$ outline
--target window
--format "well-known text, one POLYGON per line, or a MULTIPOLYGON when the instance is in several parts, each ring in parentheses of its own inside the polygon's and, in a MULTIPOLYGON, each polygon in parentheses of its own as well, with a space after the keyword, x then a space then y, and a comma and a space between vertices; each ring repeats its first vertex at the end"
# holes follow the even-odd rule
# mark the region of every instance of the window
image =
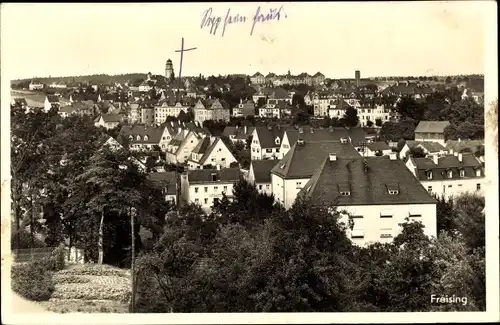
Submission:
POLYGON ((252 152, 255 152, 255 148, 252 148, 252 152))
POLYGON ((195 187, 195 193, 198 193, 198 187, 195 187))
POLYGON ((482 170, 478 169, 476 171, 476 176, 479 177, 481 176, 481 171, 482 170))
POLYGON ((227 190, 227 186, 223 186, 223 191, 226 192, 227 190))
POLYGON ((341 191, 340 194, 342 196, 349 196, 350 194, 350 192, 346 191, 341 191))
POLYGON ((218 187, 216 185, 214 188, 214 192, 217 192, 218 191, 218 187))
POLYGON ((432 179, 432 171, 428 171, 430 172, 427 172, 427 179, 432 179))
POLYGON ((478 183, 476 186, 476 190, 479 191, 481 190, 481 184, 478 183))
POLYGON ((428 186, 427 190, 430 194, 432 191, 432 186, 428 186))
POLYGON ((400 192, 397 190, 390 190, 388 191, 390 195, 396 195, 400 192))
POLYGON ((390 215, 386 215, 388 214, 384 215, 381 215, 380 218, 391 218, 394 216, 390 215))
POLYGON ((465 171, 464 170, 460 170, 460 176, 461 178, 465 177, 465 171))
POLYGON ((462 187, 462 184, 458 184, 458 187, 462 187))
POLYGON ((364 231, 359 229, 354 229, 351 234, 351 238, 354 239, 363 239, 364 237, 364 231))
POLYGON ((302 188, 302 182, 296 182, 296 188, 298 189, 302 188))
POLYGON ((204 204, 208 204, 208 198, 205 198, 204 200, 204 204))
POLYGON ((266 149, 267 154, 268 153, 272 153, 272 149, 266 149))
POLYGON ((448 185, 448 188, 452 188, 452 185, 448 185))
POLYGON ((225 161, 227 159, 225 158, 221 158, 221 161, 225 161))
POLYGON ((211 158, 211 161, 214 162, 215 162, 215 158, 211 158))
POLYGON ((258 186, 259 190, 262 190, 262 185, 260 185, 258 186))
POLYGON ((448 176, 448 178, 452 178, 453 174, 451 170, 447 172, 448 176))
POLYGON ((207 193, 208 191, 208 187, 204 187, 204 192, 207 193))
POLYGON ((199 204, 199 200, 197 197, 195 200, 196 205, 197 204, 199 204))

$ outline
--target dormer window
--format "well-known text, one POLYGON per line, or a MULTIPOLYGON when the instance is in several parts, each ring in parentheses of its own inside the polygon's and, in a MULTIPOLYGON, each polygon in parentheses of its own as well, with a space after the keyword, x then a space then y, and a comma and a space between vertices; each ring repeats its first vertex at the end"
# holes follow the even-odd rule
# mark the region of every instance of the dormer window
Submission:
POLYGON ((284 163, 280 165, 280 169, 284 169, 286 167, 286 163, 284 163))
POLYGON ((146 141, 148 140, 148 136, 146 134, 144 137, 145 142, 146 141))
POLYGON ((448 172, 447 170, 447 174, 448 178, 452 178, 453 177, 453 173, 450 169, 448 172))
POLYGON ((350 196, 350 192, 348 191, 343 191, 339 193, 341 194, 339 195, 344 196, 350 196))
POLYGON ((211 179, 213 182, 217 181, 217 173, 212 173, 211 175, 211 179))
POLYGON ((138 141, 142 140, 141 139, 140 135, 137 135, 136 140, 138 141))
POLYGON ((131 135, 129 135, 129 140, 133 140, 133 136, 131 135))
POLYGON ((348 142, 347 138, 341 138, 341 143, 345 144, 346 143, 348 142))
POLYGON ((428 171, 426 174, 428 180, 429 178, 429 180, 433 178, 433 174, 432 171, 428 171))
POLYGON ((280 140, 281 139, 277 138, 275 140, 276 145, 279 145, 280 144, 280 140))
POLYGON ((460 170, 460 177, 463 178, 465 177, 465 172, 462 168, 462 170, 460 170))
POLYGON ((392 190, 388 190, 388 193, 391 195, 398 195, 399 193, 399 191, 398 190, 390 189, 392 190))

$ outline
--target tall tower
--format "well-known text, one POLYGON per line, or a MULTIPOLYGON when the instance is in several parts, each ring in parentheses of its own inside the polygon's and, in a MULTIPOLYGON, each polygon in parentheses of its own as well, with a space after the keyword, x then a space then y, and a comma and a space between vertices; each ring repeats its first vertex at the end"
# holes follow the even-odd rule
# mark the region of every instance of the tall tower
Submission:
POLYGON ((355 74, 356 87, 359 87, 360 85, 360 72, 361 71, 357 70, 356 69, 355 74))
POLYGON ((169 80, 172 78, 173 74, 173 65, 171 60, 169 58, 166 62, 165 69, 165 77, 168 81, 169 80))

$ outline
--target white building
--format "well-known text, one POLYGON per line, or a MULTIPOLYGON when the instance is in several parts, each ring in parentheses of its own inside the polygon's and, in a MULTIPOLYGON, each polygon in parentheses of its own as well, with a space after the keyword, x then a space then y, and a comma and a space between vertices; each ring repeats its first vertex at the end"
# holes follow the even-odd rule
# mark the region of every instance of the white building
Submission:
POLYGON ((102 114, 100 115, 94 119, 94 125, 97 127, 103 127, 109 130, 114 128, 118 126, 124 119, 124 115, 122 114, 102 114))
POLYGON ((138 124, 133 125, 126 125, 121 128, 118 138, 127 139, 129 146, 130 150, 135 151, 147 151, 154 150, 155 146, 159 146, 162 136, 164 129, 156 127, 150 127, 146 125, 138 124))
POLYGON ((189 106, 185 106, 178 102, 174 105, 169 105, 169 103, 165 101, 160 105, 154 107, 154 116, 155 122, 158 126, 159 125, 165 122, 168 116, 177 117, 178 117, 181 111, 185 112, 186 113, 188 112, 189 106))
POLYGON ((242 127, 236 126, 226 126, 223 132, 223 136, 225 136, 229 138, 233 143, 240 142, 246 144, 247 139, 250 137, 255 129, 255 127, 241 126, 242 127))
POLYGON ((271 172, 272 168, 279 162, 275 160, 255 160, 251 162, 250 167, 248 173, 247 179, 249 183, 254 184, 259 192, 265 194, 272 195, 273 191, 272 192, 271 172))
POLYGON ((379 156, 389 156, 392 152, 392 150, 387 143, 382 141, 377 141, 379 142, 374 142, 366 144, 366 151, 365 155, 366 157, 379 156))
POLYGON ((361 127, 362 126, 367 126, 369 120, 373 123, 372 127, 380 127, 384 123, 390 121, 391 109, 383 107, 385 105, 377 105, 372 108, 361 107, 357 108, 357 111, 361 127), (376 126, 377 120, 380 120, 381 124, 376 126))
POLYGON ((416 158, 410 157, 406 163, 408 168, 415 176, 429 193, 435 194, 440 197, 443 196, 448 198, 468 192, 484 195, 485 176, 483 162, 481 161, 472 154, 455 152, 450 154, 441 156, 435 155, 425 158, 416 158))
POLYGON ((202 123, 207 120, 213 120, 217 121, 222 120, 228 122, 230 121, 230 112, 229 108, 224 107, 221 102, 217 99, 210 99, 203 101, 200 99, 195 105, 193 110, 194 112, 194 120, 200 123, 202 123))
POLYGON ((315 203, 332 207, 343 214, 342 221, 347 223, 349 216, 354 223, 352 229, 348 229, 347 234, 356 245, 363 246, 377 242, 384 243, 391 242, 401 231, 406 218, 412 221, 420 221, 424 226, 424 233, 429 236, 437 236, 436 201, 419 183, 408 170, 402 161, 397 159, 396 153, 388 157, 371 157, 360 159, 348 159, 331 155, 325 158, 310 180, 304 187, 299 195, 311 198, 315 203))
POLYGON ((418 148, 422 150, 425 155, 442 155, 447 153, 448 151, 441 143, 437 142, 428 141, 424 142, 408 140, 405 143, 399 154, 400 159, 404 159, 413 149, 418 148))
POLYGON ((47 95, 44 102, 44 110, 45 112, 49 112, 51 108, 55 107, 55 108, 59 109, 60 105, 59 97, 51 95, 47 95))
POLYGON ((186 163, 195 147, 198 145, 199 141, 203 139, 204 135, 194 131, 188 130, 181 133, 176 136, 168 143, 165 154, 166 154, 166 161, 173 164, 186 163))
POLYGON ((222 198, 222 192, 231 199, 233 192, 233 187, 240 177, 240 172, 238 168, 228 168, 224 169, 209 169, 191 170, 181 175, 181 193, 184 203, 200 205, 205 212, 209 213, 214 203, 222 198))
POLYGON ((38 81, 31 81, 29 85, 29 90, 40 90, 44 88, 44 84, 38 81))
POLYGON ((252 134, 252 140, 250 148, 251 152, 251 160, 274 159, 279 159, 279 152, 281 144, 282 139, 284 134, 285 128, 278 125, 279 126, 270 126, 266 127, 262 126, 255 127, 255 128, 252 134))
POLYGON ((196 147, 192 151, 187 163, 188 169, 202 169, 207 166, 219 166, 222 168, 229 168, 232 163, 238 163, 234 156, 224 142, 220 137, 207 136, 199 141, 196 147))
POLYGON ((275 118, 280 119, 291 115, 291 109, 288 105, 285 100, 272 99, 268 99, 267 104, 263 107, 259 108, 259 117, 264 118, 275 118))
POLYGON ((265 84, 266 82, 265 76, 259 72, 256 73, 250 77, 251 83, 253 84, 262 85, 260 84, 265 84))
POLYGON ((299 139, 285 156, 271 171, 271 178, 273 193, 277 201, 287 209, 292 206, 299 192, 321 165, 326 157, 331 153, 341 157, 355 159, 361 159, 361 155, 357 151, 349 142, 344 143, 336 141, 325 141, 309 142, 299 139))

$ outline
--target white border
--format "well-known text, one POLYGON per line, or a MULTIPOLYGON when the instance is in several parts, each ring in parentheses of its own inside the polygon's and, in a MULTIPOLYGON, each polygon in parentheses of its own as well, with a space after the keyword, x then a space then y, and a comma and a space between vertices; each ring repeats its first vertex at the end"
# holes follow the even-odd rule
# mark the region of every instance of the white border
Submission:
MULTIPOLYGON (((500 310, 498 278, 499 270, 499 246, 498 231, 499 227, 498 192, 498 144, 494 142, 494 133, 498 133, 497 122, 497 115, 487 121, 485 139, 487 176, 489 180, 486 197, 486 216, 487 306, 487 312, 418 313, 254 313, 224 314, 218 313, 204 314, 77 314, 58 315, 54 314, 13 314, 10 310, 10 274, 9 270, 10 220, 10 92, 10 77, 15 58, 7 56, 8 42, 16 40, 9 28, 2 23, 1 28, 1 149, 1 173, 2 189, 1 193, 2 229, 2 318, 6 324, 114 324, 118 323, 131 324, 188 324, 275 323, 351 323, 355 322, 378 323, 387 323, 398 322, 402 323, 452 321, 458 322, 499 321, 500 310)), ((485 53, 485 104, 486 115, 490 116, 491 103, 498 99, 497 28, 496 2, 476 1, 478 6, 483 5, 485 12, 485 31, 484 35, 485 53)))

